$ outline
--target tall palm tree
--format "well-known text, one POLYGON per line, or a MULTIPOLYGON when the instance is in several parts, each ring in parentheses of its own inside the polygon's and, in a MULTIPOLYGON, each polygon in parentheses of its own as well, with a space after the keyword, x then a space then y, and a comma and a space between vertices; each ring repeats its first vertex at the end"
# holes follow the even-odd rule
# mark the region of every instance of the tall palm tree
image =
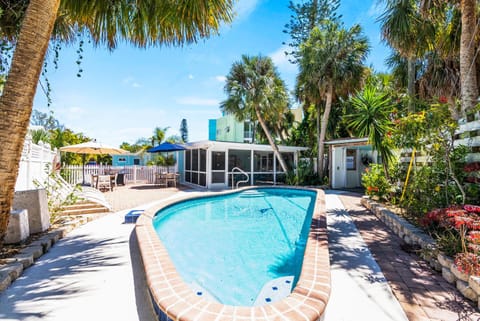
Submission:
POLYGON ((409 98, 409 110, 413 111, 414 107, 413 100, 415 97, 415 92, 416 70, 415 71, 416 58, 422 54, 427 48, 431 47, 431 43, 435 34, 433 25, 429 21, 422 18, 419 9, 415 0, 385 0, 386 4, 386 10, 379 18, 381 25, 381 31, 383 39, 392 47, 398 51, 401 56, 407 59, 407 91, 409 98))
POLYGON ((428 12, 433 9, 438 8, 448 9, 452 6, 460 11, 461 15, 461 30, 459 52, 460 83, 461 97, 461 109, 463 114, 467 113, 473 109, 477 105, 479 93, 477 75, 476 54, 478 49, 478 29, 479 23, 477 13, 479 6, 478 1, 474 0, 423 0, 421 3, 422 12, 428 12))
MULTIPOLYGON (((72 19, 78 22, 79 28, 88 30, 94 41, 99 44, 106 44, 111 48, 115 47, 117 41, 123 39, 138 46, 159 45, 178 45, 188 42, 192 42, 218 32, 221 21, 231 22, 232 0, 187 0, 179 2, 156 0, 131 2, 127 0, 111 1, 98 1, 94 0, 76 1, 64 0, 61 7, 69 10, 72 19)), ((9 73, 0 101, 0 144, 2 148, 0 155, 0 187, 0 244, 4 237, 8 222, 21 153, 33 105, 33 100, 46 52, 59 11, 60 0, 30 0, 22 22, 15 48, 9 73)))
POLYGON ((341 91, 355 79, 360 80, 364 68, 363 63, 369 50, 369 45, 366 37, 363 36, 359 25, 354 25, 349 29, 345 29, 339 22, 333 21, 327 21, 324 26, 320 29, 316 27, 312 31, 308 40, 300 47, 299 70, 299 74, 297 77, 297 86, 303 86, 308 89, 307 94, 311 93, 322 98, 325 102, 323 113, 320 121, 319 118, 322 113, 318 110, 317 122, 319 122, 318 145, 317 168, 320 177, 323 177, 324 161, 323 163, 325 137, 334 95, 336 91, 341 91), (310 90, 316 88, 316 93, 310 90))
POLYGON ((280 78, 271 58, 267 57, 257 56, 251 57, 243 54, 241 61, 235 62, 232 66, 226 80, 225 88, 228 98, 220 104, 222 111, 233 114, 239 120, 243 120, 258 121, 284 172, 287 172, 287 166, 278 148, 266 123, 265 118, 274 113, 284 112, 288 110, 288 96, 285 84, 280 78))

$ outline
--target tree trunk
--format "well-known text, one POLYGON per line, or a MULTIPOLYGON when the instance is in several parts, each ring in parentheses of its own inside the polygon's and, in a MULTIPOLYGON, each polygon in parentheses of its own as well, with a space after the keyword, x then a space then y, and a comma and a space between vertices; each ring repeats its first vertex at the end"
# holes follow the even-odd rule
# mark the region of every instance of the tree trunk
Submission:
POLYGON ((317 110, 316 125, 317 143, 317 173, 320 174, 320 166, 323 164, 321 163, 320 162, 320 156, 319 158, 320 152, 320 127, 321 111, 320 104, 317 104, 317 110))
POLYGON ((324 113, 321 120, 320 129, 318 152, 318 172, 320 179, 323 179, 324 173, 323 168, 324 170, 324 146, 326 134, 327 125, 328 125, 329 116, 331 109, 333 94, 333 83, 329 82, 326 94, 326 101, 324 113))
POLYGON ((268 140, 270 145, 272 148, 274 152, 274 154, 278 160, 282 168, 283 172, 287 173, 287 167, 282 155, 280 153, 278 147, 275 143, 272 137, 270 132, 267 127, 265 122, 262 117, 258 106, 255 106, 255 112, 258 120, 268 140))
POLYGON ((409 112, 413 112, 415 111, 414 104, 415 94, 416 96, 415 89, 416 72, 415 67, 415 59, 411 57, 410 56, 407 60, 407 78, 408 76, 407 82, 408 104, 408 110, 409 112))
POLYGON ((31 0, 24 18, 9 72, 0 101, 0 113, 1 117, 0 128, 0 144, 3 150, 0 154, 0 184, 1 188, 0 199, 0 245, 2 244, 6 231, 13 199, 14 189, 18 173, 20 159, 33 105, 33 101, 48 44, 57 14, 60 0, 31 0))
POLYGON ((467 112, 473 109, 477 103, 478 96, 478 92, 476 74, 475 56, 476 42, 474 38, 477 32, 476 25, 476 0, 461 0, 461 21, 462 27, 461 32, 460 55, 460 68, 461 88, 462 114, 465 116, 467 112))

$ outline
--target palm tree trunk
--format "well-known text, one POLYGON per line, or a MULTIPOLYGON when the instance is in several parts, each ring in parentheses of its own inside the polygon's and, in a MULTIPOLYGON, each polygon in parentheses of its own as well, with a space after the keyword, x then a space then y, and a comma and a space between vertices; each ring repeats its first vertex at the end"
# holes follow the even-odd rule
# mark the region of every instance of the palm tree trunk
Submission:
POLYGON ((7 227, 13 199, 14 189, 18 173, 20 159, 33 105, 33 101, 48 44, 57 14, 60 0, 31 0, 23 21, 8 77, 4 87, 3 94, 0 99, 0 112, 2 121, 0 123, 0 144, 2 148, 0 155, 0 184, 1 188, 0 197, 0 247, 3 242, 7 227))
POLYGON ((328 125, 329 116, 331 109, 333 94, 333 83, 329 82, 326 94, 326 100, 325 109, 321 120, 320 129, 319 141, 318 152, 318 172, 320 179, 323 179, 324 173, 323 168, 324 170, 324 145, 326 134, 327 125, 328 125))
POLYGON ((474 108, 477 103, 478 96, 478 92, 476 75, 475 56, 476 42, 474 38, 477 32, 476 27, 476 0, 461 0, 461 22, 462 24, 460 50, 460 67, 462 112, 465 116, 466 113, 474 108))
POLYGON ((320 156, 319 158, 320 152, 320 147, 319 149, 320 143, 320 126, 321 112, 320 104, 317 104, 317 111, 316 124, 317 142, 317 173, 320 174, 320 165, 321 167, 322 163, 320 163, 320 156))
POLYGON ((265 122, 262 117, 258 106, 256 104, 255 108, 255 112, 258 120, 269 142, 269 143, 273 150, 275 155, 278 160, 283 171, 283 172, 287 173, 287 166, 284 160, 282 155, 280 153, 278 147, 275 143, 272 137, 270 132, 267 127, 265 122))
POLYGON ((415 92, 415 82, 416 78, 415 63, 415 59, 411 57, 410 56, 407 60, 407 75, 408 79, 407 80, 408 102, 408 108, 409 112, 414 112, 415 110, 414 106, 415 92))

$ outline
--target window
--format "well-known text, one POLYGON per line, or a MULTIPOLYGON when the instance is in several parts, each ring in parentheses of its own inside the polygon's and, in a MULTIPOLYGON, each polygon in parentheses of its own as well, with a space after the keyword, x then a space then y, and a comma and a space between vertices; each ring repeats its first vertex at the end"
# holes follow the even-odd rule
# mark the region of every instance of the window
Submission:
POLYGON ((124 157, 119 157, 118 160, 118 162, 126 162, 126 158, 124 157))
POLYGON ((356 150, 348 149, 347 148, 346 155, 346 169, 349 170, 356 170, 356 150))
POLYGON ((140 165, 140 159, 139 158, 135 158, 133 162, 135 166, 136 165, 140 165))

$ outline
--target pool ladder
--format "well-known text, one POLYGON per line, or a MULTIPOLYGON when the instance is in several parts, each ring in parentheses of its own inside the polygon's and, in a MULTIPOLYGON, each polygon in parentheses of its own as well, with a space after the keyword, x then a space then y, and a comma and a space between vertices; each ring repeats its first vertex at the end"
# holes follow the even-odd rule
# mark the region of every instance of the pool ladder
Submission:
POLYGON ((249 181, 249 175, 244 171, 238 167, 235 167, 231 169, 232 175, 232 190, 234 187, 234 175, 237 174, 242 174, 246 176, 246 178, 247 179, 238 181, 235 187, 237 190, 240 183, 248 183, 249 181), (235 171, 237 171, 240 173, 235 173, 235 171))

